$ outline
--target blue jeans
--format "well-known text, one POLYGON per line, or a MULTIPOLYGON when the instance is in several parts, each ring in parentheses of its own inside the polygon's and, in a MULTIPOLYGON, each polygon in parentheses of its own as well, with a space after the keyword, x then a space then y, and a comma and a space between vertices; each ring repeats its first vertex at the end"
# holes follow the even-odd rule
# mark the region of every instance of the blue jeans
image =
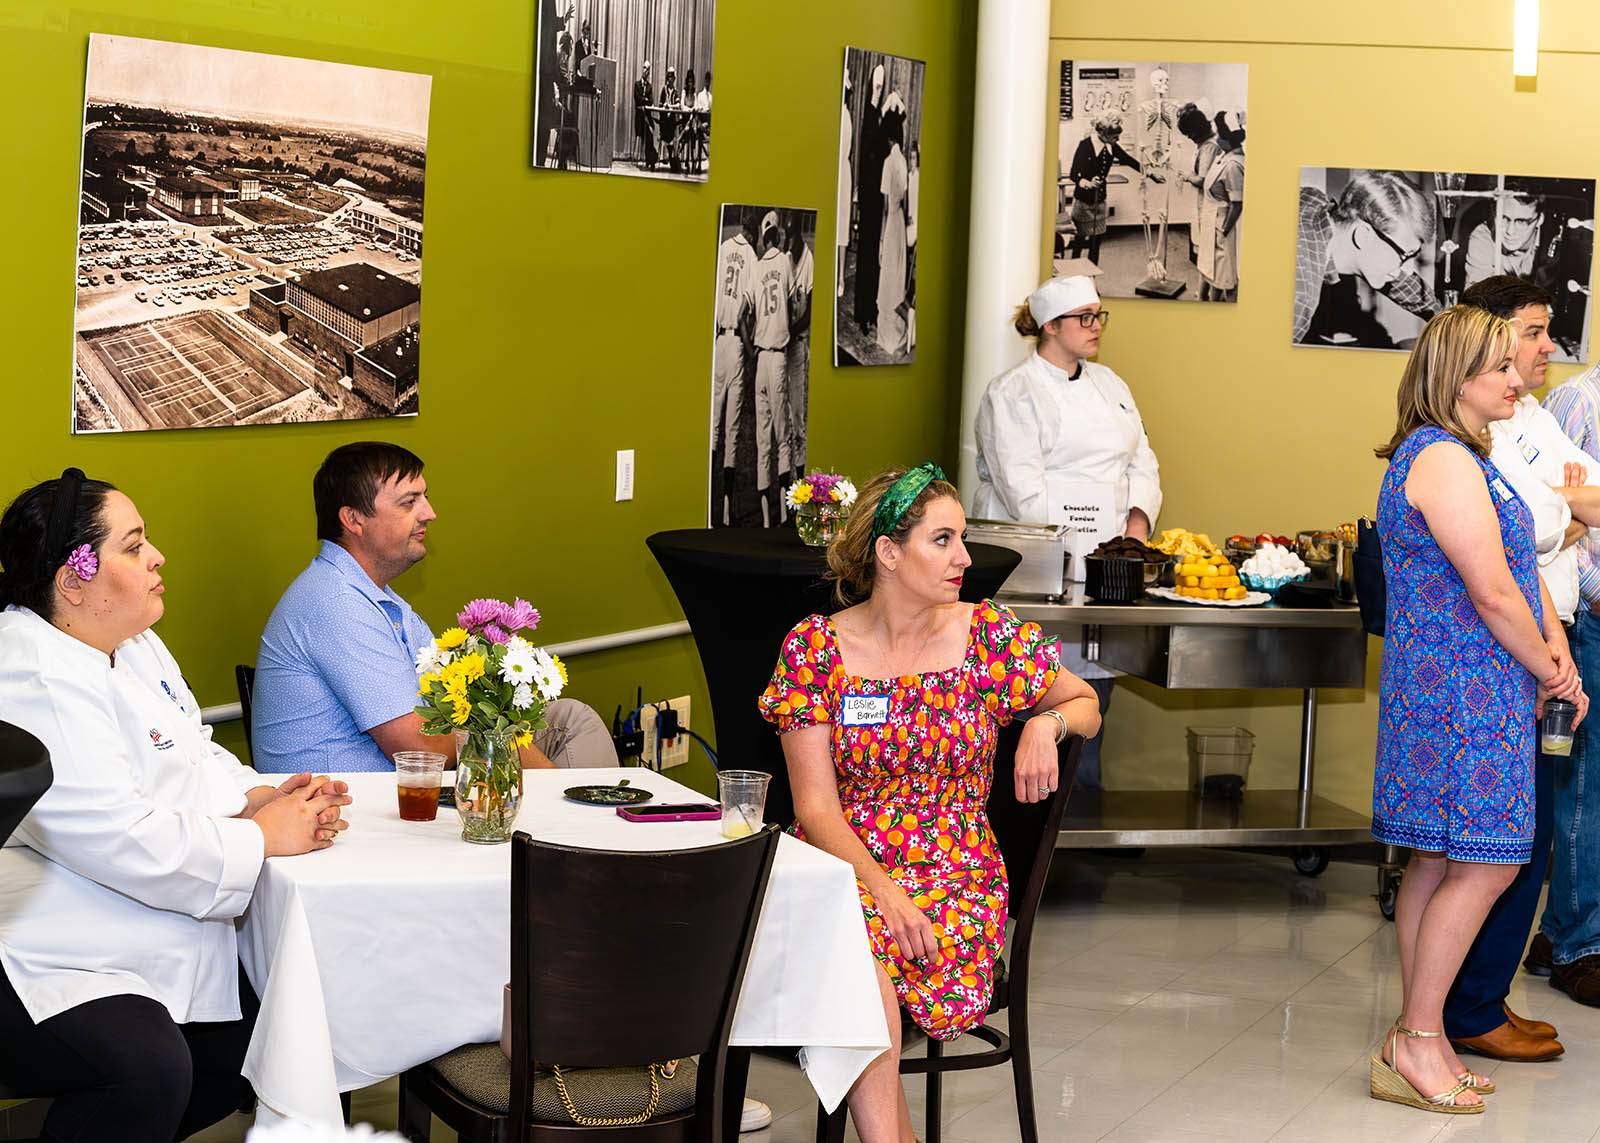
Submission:
MULTIPOLYGON (((1590 741, 1588 720, 1575 734, 1570 758, 1554 760, 1554 846, 1549 894, 1540 927, 1552 942, 1555 962, 1562 965, 1600 952, 1600 838, 1596 828, 1600 821, 1600 735, 1590 741)), ((1600 682, 1600 619, 1584 608, 1579 613, 1570 640, 1574 661, 1588 688, 1600 682)), ((1589 688, 1590 696, 1600 692, 1589 688)))

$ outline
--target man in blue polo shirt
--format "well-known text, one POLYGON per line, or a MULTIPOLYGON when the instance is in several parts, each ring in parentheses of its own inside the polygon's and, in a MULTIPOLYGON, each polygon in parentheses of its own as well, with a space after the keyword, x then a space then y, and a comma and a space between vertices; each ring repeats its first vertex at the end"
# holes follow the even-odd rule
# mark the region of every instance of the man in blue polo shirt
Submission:
POLYGON ((337 448, 324 462, 313 480, 320 550, 281 598, 267 624, 260 644, 252 705, 252 758, 262 772, 297 772, 313 760, 324 770, 365 771, 392 769, 392 755, 399 750, 429 749, 454 754, 449 737, 423 735, 416 706, 415 656, 432 641, 432 632, 389 583, 424 557, 427 525, 437 517, 428 500, 422 460, 406 449, 382 442, 363 442, 337 448))
MULTIPOLYGON (((314 760, 320 772, 389 770, 397 750, 433 750, 454 756, 452 737, 425 735, 414 709, 417 697, 416 654, 433 640, 429 627, 389 584, 425 556, 426 529, 436 515, 428 501, 422 461, 407 449, 381 442, 363 442, 337 448, 324 462, 312 482, 321 549, 280 600, 266 626, 259 651, 252 706, 252 757, 260 772, 298 772, 314 760)), ((546 713, 551 725, 572 721, 573 712, 599 720, 580 703, 559 699, 546 713)), ((552 765, 536 744, 523 752, 527 766, 552 765)))

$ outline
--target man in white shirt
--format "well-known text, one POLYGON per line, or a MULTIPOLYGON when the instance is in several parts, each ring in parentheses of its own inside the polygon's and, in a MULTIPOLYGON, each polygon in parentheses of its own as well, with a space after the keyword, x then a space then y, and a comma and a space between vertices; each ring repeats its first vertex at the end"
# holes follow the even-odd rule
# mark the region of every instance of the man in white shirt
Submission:
MULTIPOLYGON (((1600 526, 1600 468, 1569 440, 1559 424, 1527 391, 1543 384, 1554 345, 1547 334, 1554 299, 1544 289, 1514 276, 1499 275, 1471 285, 1461 299, 1511 321, 1519 336, 1514 366, 1521 394, 1512 419, 1491 424, 1491 460, 1533 514, 1541 577, 1572 642, 1579 638, 1573 626, 1579 599, 1577 545, 1591 527, 1600 526)), ((1532 921, 1550 858, 1555 806, 1561 801, 1553 786, 1558 770, 1573 768, 1541 754, 1536 765, 1535 834, 1532 858, 1496 902, 1465 959, 1444 1005, 1444 1027, 1456 1048, 1499 1059, 1522 1061, 1550 1059, 1562 1051, 1552 1026, 1518 1017, 1506 1004, 1507 992, 1532 921)), ((1576 644, 1572 650, 1582 675, 1584 664, 1576 644)))

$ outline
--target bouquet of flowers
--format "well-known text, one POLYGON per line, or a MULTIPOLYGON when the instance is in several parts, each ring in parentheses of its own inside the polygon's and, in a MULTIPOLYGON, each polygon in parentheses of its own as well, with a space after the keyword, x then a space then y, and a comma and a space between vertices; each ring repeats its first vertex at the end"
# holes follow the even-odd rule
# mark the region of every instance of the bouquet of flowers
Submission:
POLYGON ((509 733, 518 747, 530 745, 533 731, 543 727, 545 706, 559 696, 567 681, 567 670, 558 657, 529 643, 519 632, 534 630, 540 619, 539 612, 521 598, 509 605, 497 600, 472 600, 456 617, 459 625, 443 632, 417 656, 420 702, 415 711, 424 720, 423 733, 441 735, 463 728, 471 734, 509 733))
POLYGON ((456 805, 462 819, 464 839, 480 842, 508 841, 520 806, 522 787, 521 748, 531 744, 533 731, 544 727, 546 706, 561 695, 568 673, 558 657, 528 642, 520 632, 531 632, 540 620, 539 613, 521 598, 511 604, 489 599, 474 599, 457 615, 458 626, 445 631, 417 655, 419 705, 414 709, 423 720, 423 733, 438 735, 455 733, 457 745, 456 805))
POLYGON ((798 480, 785 491, 785 502, 790 509, 797 509, 805 504, 832 505, 847 510, 853 506, 857 497, 857 490, 848 478, 836 474, 810 473, 798 480))

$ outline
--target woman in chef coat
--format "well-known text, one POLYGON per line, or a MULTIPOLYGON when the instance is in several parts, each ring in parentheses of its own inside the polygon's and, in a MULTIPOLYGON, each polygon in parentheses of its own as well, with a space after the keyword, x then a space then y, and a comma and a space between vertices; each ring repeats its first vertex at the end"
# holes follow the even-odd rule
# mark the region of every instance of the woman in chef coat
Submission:
POLYGON ((162 555, 152 544, 132 500, 73 469, 18 496, 0 522, 0 714, 41 740, 50 753, 54 782, 17 829, 0 860, 0 1081, 30 1095, 54 1096, 43 1138, 172 1143, 228 1116, 252 1095, 240 1072, 256 1009, 256 999, 239 973, 234 921, 248 906, 264 857, 302 853, 330 845, 344 825, 338 808, 350 801, 342 784, 301 774, 274 788, 213 743, 176 663, 150 626, 163 615, 162 555))
MULTIPOLYGON (((1129 387, 1109 368, 1094 361, 1108 317, 1090 277, 1076 276, 1050 279, 1033 292, 1016 313, 1015 329, 1036 343, 1026 360, 990 382, 980 403, 976 421, 978 487, 971 512, 975 518, 1078 525, 1071 544, 1075 577, 1081 578, 1082 557, 1104 540, 1122 535, 1147 540, 1162 503, 1158 466, 1129 387)), ((1063 663, 1097 689, 1103 713, 1109 704, 1114 672, 1081 658, 1065 638, 1063 663)), ((1078 781, 1095 789, 1100 785, 1099 737, 1085 748, 1078 781)))

